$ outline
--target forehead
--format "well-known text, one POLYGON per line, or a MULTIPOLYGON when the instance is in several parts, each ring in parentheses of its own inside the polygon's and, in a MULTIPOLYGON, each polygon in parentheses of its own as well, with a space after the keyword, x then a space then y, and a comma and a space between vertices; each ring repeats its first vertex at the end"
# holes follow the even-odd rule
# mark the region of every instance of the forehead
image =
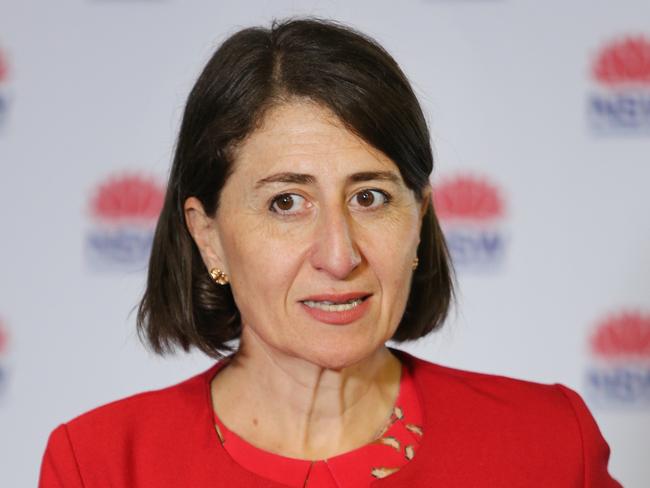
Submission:
POLYGON ((384 154, 347 129, 340 120, 328 109, 310 101, 298 101, 277 106, 268 110, 258 128, 249 135, 236 149, 234 153, 235 173, 253 177, 276 171, 298 171, 312 174, 337 172, 346 173, 375 169, 396 169, 395 163, 384 154))

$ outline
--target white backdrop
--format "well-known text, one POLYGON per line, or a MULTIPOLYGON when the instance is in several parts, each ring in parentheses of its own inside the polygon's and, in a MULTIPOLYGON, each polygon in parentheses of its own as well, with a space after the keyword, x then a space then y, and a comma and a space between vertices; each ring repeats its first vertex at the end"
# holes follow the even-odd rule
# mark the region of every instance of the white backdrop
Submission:
POLYGON ((429 118, 438 163, 433 185, 458 266, 460 290, 457 310, 440 333, 405 348, 427 359, 458 367, 545 382, 561 382, 579 391, 586 399, 612 449, 610 470, 626 487, 650 487, 650 159, 650 4, 646 0, 594 1, 470 0, 356 1, 256 1, 0 0, 0 213, 2 225, 0 273, 0 486, 35 486, 46 437, 57 424, 95 406, 138 391, 171 384, 207 367, 211 360, 197 355, 159 359, 146 352, 135 337, 133 308, 143 290, 146 250, 186 95, 214 48, 234 30, 289 15, 310 14, 342 20, 375 37, 395 56, 411 80, 429 118))

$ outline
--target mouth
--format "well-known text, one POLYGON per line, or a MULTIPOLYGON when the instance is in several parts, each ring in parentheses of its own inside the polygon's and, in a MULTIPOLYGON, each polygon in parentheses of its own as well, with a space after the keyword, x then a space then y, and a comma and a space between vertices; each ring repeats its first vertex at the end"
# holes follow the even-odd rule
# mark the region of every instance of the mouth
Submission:
POLYGON ((359 318, 364 315, 367 308, 366 303, 372 294, 361 292, 353 292, 353 293, 311 296, 299 301, 304 306, 306 311, 313 317, 321 321, 332 324, 340 324, 349 323, 359 318))
POLYGON ((302 301, 307 307, 314 308, 330 312, 340 312, 354 309, 362 303, 367 297, 359 298, 353 299, 343 302, 337 302, 326 300, 321 301, 307 300, 302 301))

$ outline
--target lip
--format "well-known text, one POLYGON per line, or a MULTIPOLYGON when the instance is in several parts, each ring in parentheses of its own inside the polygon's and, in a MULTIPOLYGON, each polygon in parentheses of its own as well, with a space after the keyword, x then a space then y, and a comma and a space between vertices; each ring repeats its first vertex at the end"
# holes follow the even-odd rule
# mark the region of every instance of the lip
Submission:
POLYGON ((339 294, 328 294, 312 295, 308 297, 303 298, 299 301, 303 302, 306 301, 328 301, 335 302, 339 303, 360 298, 369 297, 372 293, 364 292, 351 292, 339 294))
POLYGON ((329 294, 313 295, 300 301, 300 305, 303 309, 308 314, 317 321, 331 325, 348 325, 362 318, 369 310, 372 294, 364 292, 353 292, 342 294, 329 294), (342 302, 352 300, 358 298, 365 298, 361 303, 351 310, 341 311, 327 311, 309 307, 302 302, 305 301, 323 301, 342 302))

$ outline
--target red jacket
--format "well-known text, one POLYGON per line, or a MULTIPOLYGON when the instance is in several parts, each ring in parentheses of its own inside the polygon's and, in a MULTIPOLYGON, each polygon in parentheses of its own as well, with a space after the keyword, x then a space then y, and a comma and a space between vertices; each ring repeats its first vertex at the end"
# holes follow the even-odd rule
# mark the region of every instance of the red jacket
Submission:
MULTIPOLYGON (((433 364, 399 352, 402 361, 411 369, 423 408, 425 434, 416 457, 395 474, 373 483, 387 487, 545 487, 621 487, 607 472, 609 449, 588 409, 577 393, 561 385, 544 385, 496 376, 462 371, 433 364)), ((216 366, 177 385, 160 390, 138 394, 95 409, 55 429, 50 436, 42 463, 39 486, 43 488, 166 487, 280 487, 245 470, 231 460, 219 442, 214 426, 209 388, 216 366)))

